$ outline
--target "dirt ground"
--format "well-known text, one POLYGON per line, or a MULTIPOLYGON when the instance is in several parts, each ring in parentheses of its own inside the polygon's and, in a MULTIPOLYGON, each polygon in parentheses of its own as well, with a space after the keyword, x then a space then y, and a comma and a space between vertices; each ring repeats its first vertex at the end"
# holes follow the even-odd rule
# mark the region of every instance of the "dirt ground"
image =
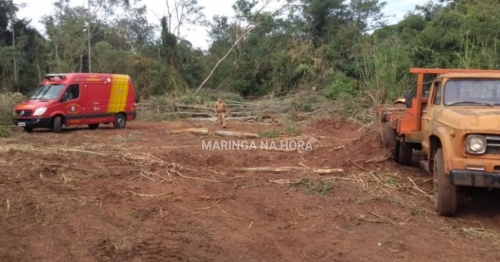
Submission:
MULTIPOLYGON (((459 212, 455 218, 438 217, 433 210, 431 177, 417 166, 401 167, 389 161, 366 163, 386 153, 380 149, 377 127, 366 127, 333 119, 325 119, 308 126, 300 126, 301 136, 292 137, 285 126, 257 124, 229 123, 227 130, 254 132, 277 130, 283 133, 276 141, 308 140, 312 135, 320 140, 315 149, 289 152, 265 150, 202 150, 203 141, 237 140, 186 134, 171 134, 173 129, 216 125, 183 121, 159 123, 131 122, 121 131, 104 126, 96 130, 73 129, 57 134, 42 130, 29 134, 17 130, 11 138, 0 140, 0 255, 3 261, 298 261, 496 261, 500 258, 499 246, 500 210, 497 191, 469 190, 463 192, 459 212), (278 173, 244 173, 234 171, 237 167, 296 166, 300 164, 313 168, 341 168, 345 171, 339 174, 321 175, 301 170, 278 173)), ((272 139, 244 139, 257 143, 272 139)))

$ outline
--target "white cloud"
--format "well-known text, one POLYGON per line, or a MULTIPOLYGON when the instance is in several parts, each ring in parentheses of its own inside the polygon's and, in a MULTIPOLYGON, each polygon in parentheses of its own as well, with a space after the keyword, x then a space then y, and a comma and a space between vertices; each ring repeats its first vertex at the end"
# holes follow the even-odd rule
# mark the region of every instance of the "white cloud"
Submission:
MULTIPOLYGON (((26 7, 20 10, 18 14, 19 18, 27 18, 32 20, 32 25, 44 34, 45 31, 43 26, 40 22, 42 16, 50 14, 54 12, 54 6, 46 0, 45 1, 37 0, 14 0, 15 4, 25 3, 26 7)), ((416 4, 422 5, 428 2, 428 0, 387 0, 387 4, 383 11, 388 15, 395 15, 395 17, 389 19, 389 23, 396 23, 402 19, 407 12, 413 10, 416 4)), ((199 4, 204 7, 204 14, 210 21, 214 15, 223 15, 230 16, 234 15, 232 7, 236 0, 198 0, 199 4)), ((204 49, 208 48, 208 40, 207 28, 203 27, 196 27, 190 26, 181 30, 181 34, 196 47, 200 47, 204 49)), ((142 0, 142 4, 146 5, 148 9, 148 18, 152 24, 159 24, 157 17, 166 14, 167 11, 166 0, 142 0)), ((71 6, 82 5, 86 6, 86 0, 70 0, 71 6)), ((275 1, 269 5, 266 9, 276 9, 284 2, 282 1, 275 1)))

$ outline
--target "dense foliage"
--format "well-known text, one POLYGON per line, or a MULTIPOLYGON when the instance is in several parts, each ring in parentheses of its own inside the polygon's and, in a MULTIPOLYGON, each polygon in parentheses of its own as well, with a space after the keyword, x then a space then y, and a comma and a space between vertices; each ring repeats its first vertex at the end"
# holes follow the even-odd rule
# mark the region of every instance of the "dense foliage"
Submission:
POLYGON ((91 1, 90 6, 72 7, 64 0, 54 3, 54 12, 43 18, 47 36, 42 35, 33 28, 30 21, 17 19, 16 14, 21 7, 14 5, 11 0, 0 0, 0 91, 29 93, 35 88, 46 72, 99 72, 124 73, 132 76, 141 98, 165 94, 176 96, 188 90, 196 90, 217 64, 219 65, 202 88, 236 92, 248 98, 268 94, 280 95, 299 90, 311 90, 334 100, 341 95, 354 95, 362 91, 375 104, 399 97, 403 89, 416 83, 408 71, 411 67, 473 68, 495 69, 499 67, 500 2, 495 0, 463 0, 430 2, 424 6, 416 6, 414 12, 408 14, 405 19, 394 25, 385 25, 381 11, 385 3, 378 0, 289 0, 282 9, 275 12, 258 12, 262 4, 255 0, 238 0, 233 7, 237 19, 219 16, 206 21, 196 0, 175 0, 168 15, 160 19, 160 27, 153 26, 146 18, 146 8, 137 0, 133 7, 131 1, 115 0, 91 1), (178 33, 188 23, 208 24, 211 44, 208 50, 194 49, 190 43, 180 38, 178 33), (222 62, 218 64, 239 38, 243 38, 222 62), (122 9, 121 15, 116 15, 113 10, 122 9), (185 12, 183 16, 176 16, 177 11, 185 12))

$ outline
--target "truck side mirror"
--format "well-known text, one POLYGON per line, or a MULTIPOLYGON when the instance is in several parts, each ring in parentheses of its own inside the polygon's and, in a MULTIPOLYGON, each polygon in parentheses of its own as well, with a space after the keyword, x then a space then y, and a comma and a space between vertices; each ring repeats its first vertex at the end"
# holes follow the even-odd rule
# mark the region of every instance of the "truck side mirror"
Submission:
POLYGON ((412 103, 413 95, 411 91, 410 90, 406 90, 405 93, 405 103, 407 108, 411 108, 412 107, 412 103))

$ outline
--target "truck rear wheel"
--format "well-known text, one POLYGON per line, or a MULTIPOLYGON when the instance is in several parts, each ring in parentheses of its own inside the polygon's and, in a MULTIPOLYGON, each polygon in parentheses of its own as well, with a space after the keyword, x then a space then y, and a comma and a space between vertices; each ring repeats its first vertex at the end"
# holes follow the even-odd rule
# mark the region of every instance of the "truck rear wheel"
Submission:
POLYGON ((117 114, 113 123, 114 128, 125 128, 126 124, 126 120, 127 122, 125 115, 121 114, 117 114))
POLYGON ((439 215, 444 216, 452 216, 456 213, 457 207, 457 189, 455 185, 451 184, 449 177, 445 174, 444 169, 444 159, 442 150, 441 148, 436 151, 434 158, 433 178, 433 182, 435 202, 435 210, 439 215))
POLYGON ((53 129, 55 133, 60 133, 62 129, 62 120, 60 116, 56 116, 54 119, 53 125, 53 129))
POLYGON ((411 143, 407 143, 399 141, 397 141, 396 144, 396 150, 395 159, 398 164, 405 165, 409 165, 411 161, 413 150, 413 144, 411 143))
POLYGON ((388 122, 386 122, 382 124, 382 128, 381 137, 383 146, 388 149, 394 148, 396 145, 397 140, 396 139, 394 129, 390 126, 388 122))

